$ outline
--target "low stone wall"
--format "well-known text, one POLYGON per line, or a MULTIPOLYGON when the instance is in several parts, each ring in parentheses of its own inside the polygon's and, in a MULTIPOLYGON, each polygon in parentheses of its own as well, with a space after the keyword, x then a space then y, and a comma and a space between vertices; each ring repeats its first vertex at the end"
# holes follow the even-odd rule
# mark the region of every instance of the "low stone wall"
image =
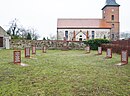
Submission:
POLYGON ((63 48, 65 43, 66 43, 68 49, 84 49, 86 45, 82 42, 74 41, 68 41, 64 42, 66 41, 51 40, 10 40, 10 48, 12 49, 16 48, 20 49, 24 49, 26 47, 30 47, 34 45, 35 45, 37 49, 41 49, 44 47, 42 46, 47 46, 48 49, 62 49, 63 48))

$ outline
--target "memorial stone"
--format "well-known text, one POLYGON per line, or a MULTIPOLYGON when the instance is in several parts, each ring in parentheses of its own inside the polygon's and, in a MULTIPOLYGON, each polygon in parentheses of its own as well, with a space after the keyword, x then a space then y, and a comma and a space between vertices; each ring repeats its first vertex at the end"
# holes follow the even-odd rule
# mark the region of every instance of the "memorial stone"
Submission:
POLYGON ((112 49, 111 48, 107 48, 106 57, 108 58, 112 58, 112 49))
POLYGON ((25 58, 30 58, 30 48, 28 47, 26 48, 25 49, 25 58))
POLYGON ((98 47, 98 55, 101 55, 102 53, 102 47, 98 47))
POLYGON ((90 53, 90 46, 87 46, 85 49, 86 53, 90 53))
POLYGON ((46 53, 46 46, 44 46, 43 49, 43 53, 46 53))
POLYGON ((20 64, 21 62, 21 51, 14 51, 14 64, 20 64))
POLYGON ((123 64, 127 64, 128 62, 128 51, 126 50, 122 50, 121 53, 121 63, 123 64))
POLYGON ((36 47, 34 46, 32 46, 32 54, 36 54, 36 47))

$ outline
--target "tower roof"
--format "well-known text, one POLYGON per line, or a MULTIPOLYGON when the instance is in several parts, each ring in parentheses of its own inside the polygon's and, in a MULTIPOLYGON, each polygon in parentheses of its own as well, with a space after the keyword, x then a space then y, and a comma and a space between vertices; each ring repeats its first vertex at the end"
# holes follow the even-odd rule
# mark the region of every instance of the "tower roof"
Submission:
POLYGON ((120 5, 118 4, 117 4, 115 0, 106 0, 106 5, 120 5))
POLYGON ((116 0, 106 0, 106 4, 105 5, 102 9, 102 10, 107 6, 119 6, 117 7, 121 6, 117 3, 116 4, 116 0))

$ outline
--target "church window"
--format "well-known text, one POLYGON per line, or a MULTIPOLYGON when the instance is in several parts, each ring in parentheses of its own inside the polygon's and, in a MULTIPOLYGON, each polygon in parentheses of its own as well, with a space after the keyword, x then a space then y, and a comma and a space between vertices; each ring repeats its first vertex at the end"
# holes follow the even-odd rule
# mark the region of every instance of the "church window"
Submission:
POLYGON ((94 37, 94 33, 96 32, 92 31, 92 39, 94 39, 95 35, 94 37))
POLYGON ((79 36, 82 37, 82 35, 79 36))
POLYGON ((111 19, 114 20, 114 15, 113 16, 112 14, 111 19))
POLYGON ((114 34, 112 34, 112 39, 114 39, 114 34))
POLYGON ((79 41, 82 41, 82 38, 79 38, 79 41))
POLYGON ((68 39, 68 31, 65 31, 65 37, 67 41, 68 39))

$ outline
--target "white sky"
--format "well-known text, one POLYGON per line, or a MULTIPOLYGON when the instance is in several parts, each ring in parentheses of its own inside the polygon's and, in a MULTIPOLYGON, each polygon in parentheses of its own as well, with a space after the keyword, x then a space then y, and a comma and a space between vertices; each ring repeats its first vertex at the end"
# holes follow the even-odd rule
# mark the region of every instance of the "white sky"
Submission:
MULTIPOLYGON (((57 18, 102 18, 102 10, 100 10, 104 7, 106 0, 0 0, 1 4, 0 5, 0 26, 1 26, 6 30, 7 30, 9 22, 13 20, 15 18, 17 18, 24 27, 32 27, 36 29, 37 29, 38 34, 42 37, 39 38, 41 39, 44 37, 49 37, 51 33, 51 35, 55 35, 57 30, 57 18)), ((130 33, 130 23, 129 25, 130 19, 130 13, 127 11, 130 10, 130 0, 116 0, 117 3, 121 5, 120 8, 120 31, 122 32, 129 31, 130 33)))

